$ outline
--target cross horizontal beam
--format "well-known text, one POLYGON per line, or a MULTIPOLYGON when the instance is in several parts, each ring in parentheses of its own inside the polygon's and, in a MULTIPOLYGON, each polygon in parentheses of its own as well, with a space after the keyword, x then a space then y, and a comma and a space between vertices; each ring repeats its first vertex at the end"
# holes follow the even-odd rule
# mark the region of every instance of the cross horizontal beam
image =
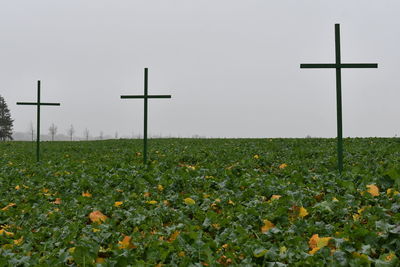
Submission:
POLYGON ((29 102, 18 102, 15 104, 20 105, 38 105, 43 106, 41 105, 46 106, 60 106, 60 103, 45 103, 29 102))
POLYGON ((340 64, 328 63, 313 63, 309 64, 300 64, 300 68, 334 68, 338 69, 343 68, 378 68, 378 64, 374 63, 344 63, 340 64))
POLYGON ((171 98, 171 95, 146 95, 148 96, 140 95, 121 95, 121 99, 133 99, 150 98, 171 98))

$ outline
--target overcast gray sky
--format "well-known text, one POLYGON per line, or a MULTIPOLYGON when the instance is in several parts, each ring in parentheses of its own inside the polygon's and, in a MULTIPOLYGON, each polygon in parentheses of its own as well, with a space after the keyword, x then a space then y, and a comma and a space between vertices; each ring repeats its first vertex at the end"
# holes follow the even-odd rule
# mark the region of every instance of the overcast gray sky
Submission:
POLYGON ((0 93, 6 100, 12 113, 15 131, 28 131, 30 122, 36 122, 36 111, 34 107, 16 105, 16 101, 36 101, 36 80, 42 80, 42 101, 62 103, 61 107, 44 107, 42 114, 42 132, 46 133, 52 121, 59 127, 59 133, 65 133, 72 123, 80 136, 87 127, 94 137, 102 130, 106 134, 132 135, 141 133, 143 128, 143 100, 120 100, 120 94, 143 94, 143 67, 149 67, 149 94, 172 94, 172 99, 152 99, 149 104, 149 133, 178 136, 201 135, 211 137, 301 137, 310 136, 336 137, 335 70, 299 69, 299 63, 334 63, 334 23, 341 23, 342 62, 379 63, 379 69, 342 70, 344 136, 393 136, 400 133, 400 78, 400 0, 392 0, 198 0, 0 0, 0 93))

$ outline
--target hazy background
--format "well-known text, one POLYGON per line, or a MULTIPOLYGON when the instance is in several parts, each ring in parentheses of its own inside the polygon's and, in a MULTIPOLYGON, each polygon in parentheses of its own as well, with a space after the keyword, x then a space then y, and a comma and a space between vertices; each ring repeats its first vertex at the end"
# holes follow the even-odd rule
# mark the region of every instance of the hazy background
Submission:
POLYGON ((303 137, 307 136, 336 137, 335 70, 299 69, 300 63, 334 63, 334 23, 341 23, 342 47, 342 63, 379 63, 379 69, 342 70, 344 136, 394 136, 400 133, 400 78, 400 29, 400 0, 319 0, 82 0, 0 0, 0 93, 7 102, 15 120, 14 131, 27 133, 31 121, 36 126, 36 109, 32 106, 16 106, 16 101, 36 101, 36 80, 42 80, 42 100, 48 102, 62 102, 61 107, 42 107, 42 133, 47 133, 51 123, 58 125, 58 133, 67 134, 67 130, 72 123, 78 136, 82 136, 85 128, 89 128, 91 136, 107 135, 132 136, 143 132, 143 100, 120 100, 120 94, 143 94, 143 67, 149 67, 149 94, 172 94, 172 99, 156 99, 149 102, 149 132, 153 135, 225 137, 303 137))

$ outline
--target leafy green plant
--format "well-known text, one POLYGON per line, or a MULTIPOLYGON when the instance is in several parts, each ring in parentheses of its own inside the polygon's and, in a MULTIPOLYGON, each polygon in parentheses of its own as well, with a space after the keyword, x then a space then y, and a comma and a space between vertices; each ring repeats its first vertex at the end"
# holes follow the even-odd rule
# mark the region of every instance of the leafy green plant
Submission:
POLYGON ((142 144, 139 140, 95 141, 91 142, 44 142, 42 163, 35 163, 33 143, 28 142, 0 143, 0 265, 65 266, 153 266, 163 264, 170 266, 217 266, 240 265, 288 266, 398 266, 400 254, 400 175, 400 143, 398 139, 370 139, 346 139, 345 170, 341 176, 336 172, 335 139, 151 139, 149 166, 143 167, 141 154, 142 144))

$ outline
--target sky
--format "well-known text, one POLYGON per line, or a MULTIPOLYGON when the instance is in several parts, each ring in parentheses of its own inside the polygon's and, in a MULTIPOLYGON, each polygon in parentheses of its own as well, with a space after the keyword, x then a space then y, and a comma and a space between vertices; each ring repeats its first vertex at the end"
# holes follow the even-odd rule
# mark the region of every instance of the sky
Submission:
POLYGON ((342 63, 379 63, 379 69, 342 69, 343 119, 343 133, 345 137, 392 137, 400 134, 399 114, 400 84, 400 15, 400 1, 396 0, 177 0, 12 0, 0 0, 0 94, 5 98, 14 119, 14 131, 28 133, 31 123, 36 126, 36 109, 32 106, 17 106, 16 101, 36 101, 36 80, 42 81, 42 102, 61 102, 61 107, 42 107, 41 131, 46 134, 51 124, 57 125, 59 133, 66 134, 69 127, 73 124, 77 136, 82 136, 86 127, 94 138, 102 132, 106 135, 133 136, 143 132, 143 99, 120 99, 120 95, 143 94, 143 75, 145 67, 149 68, 149 94, 172 94, 172 99, 149 99, 149 134, 154 135, 185 137, 195 136, 247 138, 280 137, 336 137, 336 100, 335 69, 300 69, 300 63, 333 63, 335 59, 334 38, 334 23, 341 23, 342 63))

